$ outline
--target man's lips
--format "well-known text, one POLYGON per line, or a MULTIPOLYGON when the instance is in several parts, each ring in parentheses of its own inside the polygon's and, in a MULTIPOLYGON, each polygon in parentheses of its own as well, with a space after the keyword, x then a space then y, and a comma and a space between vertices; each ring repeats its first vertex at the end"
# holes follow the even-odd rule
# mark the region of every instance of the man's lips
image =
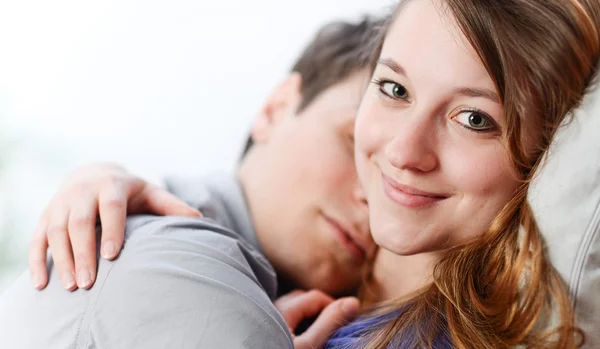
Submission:
POLYGON ((353 257, 357 262, 361 262, 365 259, 367 254, 365 247, 363 247, 354 236, 354 233, 350 231, 345 229, 339 222, 332 218, 326 215, 323 215, 325 219, 332 227, 336 233, 336 238, 340 243, 353 257))
POLYGON ((382 184, 385 194, 392 200, 403 206, 410 208, 421 208, 426 207, 441 201, 451 196, 446 194, 428 192, 404 185, 397 182, 384 174, 382 174, 382 184))

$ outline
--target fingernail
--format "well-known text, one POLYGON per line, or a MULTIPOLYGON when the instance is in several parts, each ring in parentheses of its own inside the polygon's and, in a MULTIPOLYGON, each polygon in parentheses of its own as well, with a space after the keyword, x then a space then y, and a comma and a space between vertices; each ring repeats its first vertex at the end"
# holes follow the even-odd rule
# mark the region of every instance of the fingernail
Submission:
POLYGON ((359 301, 355 298, 352 297, 347 299, 342 302, 342 309, 344 313, 348 316, 353 316, 357 315, 359 308, 359 301))
POLYGON ((115 244, 111 241, 107 241, 109 242, 104 243, 102 249, 102 257, 106 259, 108 259, 113 258, 116 254, 116 248, 115 244))
POLYGON ((88 270, 84 269, 81 269, 78 274, 78 287, 83 288, 84 288, 90 285, 91 281, 91 274, 88 270))
POLYGON ((63 273, 61 278, 62 282, 64 288, 68 290, 72 289, 75 285, 75 279, 72 273, 68 272, 64 272, 66 273, 63 273))
POLYGON ((32 275, 34 287, 37 289, 41 289, 43 282, 42 276, 40 274, 36 273, 32 275))

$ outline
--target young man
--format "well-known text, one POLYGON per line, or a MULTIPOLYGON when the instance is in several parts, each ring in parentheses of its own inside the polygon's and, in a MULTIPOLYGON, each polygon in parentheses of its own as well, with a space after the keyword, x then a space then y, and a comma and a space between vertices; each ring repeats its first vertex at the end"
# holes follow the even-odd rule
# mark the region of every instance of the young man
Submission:
MULTIPOLYGON (((0 298, 0 347, 23 348, 54 347, 135 347, 283 348, 293 346, 287 324, 271 303, 278 293, 275 270, 284 288, 317 288, 332 294, 349 293, 359 284, 362 267, 375 251, 368 229, 366 202, 356 178, 353 154, 353 127, 355 114, 368 79, 366 45, 378 25, 376 21, 366 20, 358 24, 336 23, 324 27, 305 51, 291 73, 267 99, 252 129, 253 143, 242 161, 236 178, 223 176, 168 181, 168 189, 201 211, 208 219, 177 217, 135 216, 127 218, 126 241, 118 258, 111 262, 102 259, 97 266, 86 257, 94 254, 94 233, 87 228, 99 207, 101 220, 123 207, 117 196, 85 192, 73 206, 61 205, 45 214, 32 247, 34 257, 34 280, 39 280, 40 258, 49 243, 56 266, 52 269, 47 289, 41 293, 32 290, 24 276, 0 298), (89 291, 65 292, 61 288, 89 287, 94 279, 97 283, 89 291)), ((111 243, 118 249, 120 242, 116 235, 103 233, 103 249, 111 243)))

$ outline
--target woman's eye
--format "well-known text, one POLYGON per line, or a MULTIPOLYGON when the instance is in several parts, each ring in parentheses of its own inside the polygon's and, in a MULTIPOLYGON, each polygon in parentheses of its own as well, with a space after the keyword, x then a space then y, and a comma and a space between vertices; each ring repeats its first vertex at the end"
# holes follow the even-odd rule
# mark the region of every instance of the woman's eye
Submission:
POLYGON ((388 96, 392 98, 397 99, 409 100, 408 92, 404 86, 400 84, 394 82, 388 81, 384 81, 380 83, 380 91, 388 96))
POLYGON ((479 132, 491 131, 496 129, 496 126, 489 116, 477 111, 463 111, 455 117, 456 121, 464 127, 471 130, 479 132))

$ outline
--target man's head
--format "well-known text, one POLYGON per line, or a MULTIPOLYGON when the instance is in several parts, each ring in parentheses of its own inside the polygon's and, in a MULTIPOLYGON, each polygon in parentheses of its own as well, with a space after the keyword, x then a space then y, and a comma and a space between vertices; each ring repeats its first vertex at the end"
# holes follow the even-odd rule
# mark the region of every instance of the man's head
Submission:
POLYGON ((366 19, 356 24, 338 22, 327 25, 320 30, 294 66, 293 71, 268 97, 253 126, 250 140, 240 167, 240 177, 246 193, 256 230, 264 250, 284 281, 303 288, 319 288, 335 294, 351 291, 357 286, 361 278, 361 269, 374 253, 375 248, 369 232, 366 200, 359 185, 354 164, 353 132, 355 116, 363 93, 368 83, 370 52, 368 45, 379 25, 378 21, 366 19))

